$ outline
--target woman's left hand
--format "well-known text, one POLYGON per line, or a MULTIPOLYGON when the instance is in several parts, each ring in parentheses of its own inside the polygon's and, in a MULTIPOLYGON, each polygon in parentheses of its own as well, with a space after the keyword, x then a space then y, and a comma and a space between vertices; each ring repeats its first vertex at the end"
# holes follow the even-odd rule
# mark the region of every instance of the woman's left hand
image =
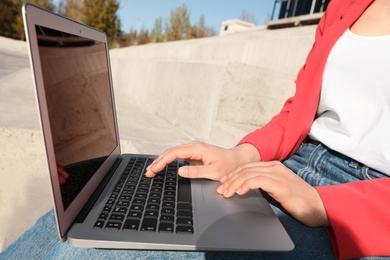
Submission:
POLYGON ((307 183, 296 174, 281 163, 276 160, 271 162, 259 162, 246 164, 238 168, 224 177, 220 180, 222 184, 216 191, 227 198, 232 196, 236 193, 239 195, 243 195, 251 190, 260 188, 265 191, 276 200, 295 218, 306 225, 314 227, 323 226, 330 226, 329 220, 326 213, 323 203, 316 189, 307 183))

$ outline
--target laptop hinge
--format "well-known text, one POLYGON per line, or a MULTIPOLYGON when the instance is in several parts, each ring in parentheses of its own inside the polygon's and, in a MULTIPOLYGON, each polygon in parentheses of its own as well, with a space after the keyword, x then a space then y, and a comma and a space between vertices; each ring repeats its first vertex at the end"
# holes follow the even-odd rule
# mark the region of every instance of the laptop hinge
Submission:
POLYGON ((122 161, 122 158, 118 158, 112 166, 101 182, 96 189, 83 208, 75 220, 75 223, 83 223, 88 214, 96 202, 98 198, 103 191, 113 175, 118 167, 122 161))

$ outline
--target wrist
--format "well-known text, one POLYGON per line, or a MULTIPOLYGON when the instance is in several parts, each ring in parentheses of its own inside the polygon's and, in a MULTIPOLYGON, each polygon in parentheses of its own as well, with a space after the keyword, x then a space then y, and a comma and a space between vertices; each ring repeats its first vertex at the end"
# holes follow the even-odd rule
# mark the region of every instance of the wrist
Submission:
POLYGON ((329 218, 326 211, 325 206, 317 190, 313 187, 314 192, 315 194, 314 199, 315 197, 315 207, 316 209, 314 214, 316 217, 318 221, 318 224, 315 226, 319 226, 330 227, 331 225, 329 218))
POLYGON ((240 158, 239 159, 241 163, 239 164, 243 164, 253 162, 257 162, 261 161, 261 156, 257 148, 253 145, 249 143, 245 143, 238 145, 231 149, 232 151, 236 153, 236 158, 240 158))

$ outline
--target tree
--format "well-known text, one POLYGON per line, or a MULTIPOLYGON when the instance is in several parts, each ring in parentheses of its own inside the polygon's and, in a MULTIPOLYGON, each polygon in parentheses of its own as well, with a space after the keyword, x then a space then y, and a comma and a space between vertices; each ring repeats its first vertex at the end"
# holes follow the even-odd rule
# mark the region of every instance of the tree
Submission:
POLYGON ((161 16, 157 18, 156 19, 154 24, 154 28, 152 29, 151 36, 151 41, 156 42, 160 42, 164 41, 163 23, 163 20, 161 16))
POLYGON ((137 44, 139 45, 146 44, 150 42, 149 33, 147 29, 142 28, 139 33, 137 39, 137 44))
MULTIPOLYGON (((0 3, 0 35, 12 38, 17 39, 23 40, 25 38, 24 33, 24 28, 22 14, 22 10, 23 0, 1 0, 0 3)), ((32 0, 28 2, 30 2, 37 5, 50 10, 54 10, 54 5, 52 4, 52 0, 32 0)))
POLYGON ((115 0, 84 0, 84 17, 83 22, 93 27, 103 31, 107 34, 108 42, 112 43, 118 40, 120 29, 120 22, 116 14, 119 8, 119 3, 115 0))
POLYGON ((187 31, 190 27, 190 12, 185 4, 182 5, 182 6, 175 9, 171 10, 170 15, 168 22, 166 22, 166 28, 167 40, 170 41, 185 39, 187 35, 187 31))
POLYGON ((84 20, 83 13, 84 13, 83 9, 84 5, 83 0, 60 0, 57 12, 61 15, 65 16, 71 19, 81 22, 84 20))
POLYGON ((12 0, 3 0, 1 1, 0 2, 0 33, 1 35, 6 37, 17 38, 17 36, 14 29, 13 30, 12 24, 14 24, 16 20, 17 14, 18 13, 12 0))
POLYGON ((202 14, 198 23, 192 26, 188 29, 186 38, 188 39, 199 38, 214 36, 216 35, 216 33, 214 29, 205 25, 205 18, 202 14))

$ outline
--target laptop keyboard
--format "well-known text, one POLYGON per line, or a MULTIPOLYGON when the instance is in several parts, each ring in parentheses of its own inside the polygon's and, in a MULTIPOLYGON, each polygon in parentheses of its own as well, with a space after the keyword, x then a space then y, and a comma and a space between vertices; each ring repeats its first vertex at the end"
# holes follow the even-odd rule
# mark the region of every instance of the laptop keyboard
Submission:
POLYGON ((94 226, 96 228, 156 232, 187 233, 192 235, 194 231, 193 224, 193 218, 190 180, 180 177, 177 173, 178 168, 184 164, 189 163, 176 161, 170 164, 158 175, 151 179, 144 176, 146 167, 152 163, 153 159, 143 158, 131 158, 126 168, 109 198, 106 204, 94 226))

